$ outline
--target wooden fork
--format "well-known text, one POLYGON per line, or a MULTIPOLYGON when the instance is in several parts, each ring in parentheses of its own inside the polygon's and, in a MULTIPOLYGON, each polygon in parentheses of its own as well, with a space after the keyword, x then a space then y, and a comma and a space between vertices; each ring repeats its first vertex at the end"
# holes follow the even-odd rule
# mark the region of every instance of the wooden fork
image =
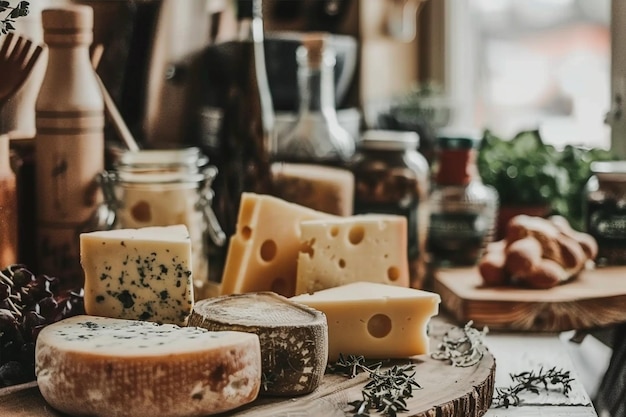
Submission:
POLYGON ((43 49, 41 45, 36 45, 30 40, 22 36, 9 33, 5 38, 0 49, 0 110, 9 99, 16 93, 23 84, 29 75, 38 59, 43 49))

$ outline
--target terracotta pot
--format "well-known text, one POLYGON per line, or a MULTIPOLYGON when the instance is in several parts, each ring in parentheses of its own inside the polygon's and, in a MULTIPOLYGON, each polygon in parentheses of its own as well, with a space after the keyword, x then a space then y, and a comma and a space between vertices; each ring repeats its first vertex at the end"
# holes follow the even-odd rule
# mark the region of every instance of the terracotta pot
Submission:
POLYGON ((545 205, 531 206, 520 206, 516 205, 510 206, 501 206, 499 209, 496 226, 495 241, 504 238, 506 227, 510 219, 517 215, 523 214, 532 216, 545 217, 549 215, 551 211, 551 207, 546 204, 545 205))

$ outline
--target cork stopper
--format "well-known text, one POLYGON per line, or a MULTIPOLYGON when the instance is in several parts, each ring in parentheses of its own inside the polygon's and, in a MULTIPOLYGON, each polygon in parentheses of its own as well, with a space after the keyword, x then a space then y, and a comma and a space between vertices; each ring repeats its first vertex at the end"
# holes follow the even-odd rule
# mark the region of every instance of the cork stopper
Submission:
POLYGON ((322 63, 323 55, 324 50, 327 44, 327 34, 322 32, 313 32, 305 34, 302 40, 302 45, 306 48, 307 52, 308 62, 309 66, 314 67, 320 67, 322 63))
POLYGON ((46 9, 42 11, 42 25, 44 32, 44 42, 49 45, 64 45, 91 44, 93 40, 93 10, 90 6, 84 5, 73 5, 63 8, 58 8, 46 9))

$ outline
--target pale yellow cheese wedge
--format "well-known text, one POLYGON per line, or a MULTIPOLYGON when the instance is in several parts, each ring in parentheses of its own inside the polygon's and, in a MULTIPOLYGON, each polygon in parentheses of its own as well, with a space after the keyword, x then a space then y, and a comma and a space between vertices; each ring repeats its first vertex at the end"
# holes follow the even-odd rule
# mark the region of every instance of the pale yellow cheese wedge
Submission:
POLYGON ((321 219, 331 219, 336 217, 271 196, 243 192, 239 211, 236 232, 231 238, 223 272, 221 288, 221 295, 252 292, 271 291, 287 297, 293 296, 295 292, 298 254, 300 247, 300 222, 304 220, 321 219))
POLYGON ((366 214, 334 219, 302 221, 300 225, 303 244, 298 260, 296 294, 309 293, 358 281, 376 282, 407 287, 409 286, 409 276, 407 252, 407 217, 394 215, 366 214))
POLYGON ((327 213, 343 216, 353 215, 354 176, 351 171, 346 169, 312 164, 292 163, 279 162, 272 165, 272 172, 275 195, 287 201, 298 204, 327 213))
POLYGON ((304 304, 323 312, 327 317, 329 337, 329 361, 335 361, 340 355, 362 355, 368 358, 400 358, 429 353, 429 340, 427 334, 427 325, 431 317, 438 314, 440 299, 438 294, 426 291, 377 283, 357 282, 342 286, 324 290, 311 294, 303 294, 291 298, 292 301, 304 304))

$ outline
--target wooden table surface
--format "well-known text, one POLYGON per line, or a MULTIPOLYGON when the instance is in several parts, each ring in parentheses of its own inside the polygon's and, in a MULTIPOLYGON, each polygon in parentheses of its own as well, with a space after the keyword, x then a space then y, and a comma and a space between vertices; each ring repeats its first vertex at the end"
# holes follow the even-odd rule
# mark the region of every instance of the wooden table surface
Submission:
POLYGON ((578 417, 598 417, 589 396, 585 389, 584 383, 576 368, 565 343, 573 343, 559 337, 559 333, 500 333, 490 332, 486 338, 486 344, 496 359, 496 372, 495 387, 508 387, 512 383, 509 375, 540 368, 549 369, 555 366, 564 370, 569 370, 574 380, 572 384, 572 391, 566 396, 557 392, 522 395, 523 402, 520 406, 505 408, 496 408, 494 403, 485 416, 489 417, 530 417, 534 416, 549 417, 573 416, 578 417))
MULTIPOLYGON (((496 368, 495 387, 507 387, 511 385, 510 373, 517 373, 541 368, 548 369, 554 366, 570 371, 573 378, 572 391, 566 396, 557 392, 542 393, 541 395, 530 394, 522 396, 523 402, 520 406, 506 408, 496 408, 495 404, 486 412, 485 417, 530 417, 534 416, 549 417, 573 416, 578 417, 597 417, 597 414, 585 389, 583 381, 577 371, 568 351, 568 341, 561 337, 559 333, 505 333, 492 331, 487 334, 485 344, 495 358, 496 368)), ((38 412, 34 414, 26 411, 19 416, 54 415, 60 415, 51 410, 42 414, 38 412)), ((4 417, 2 399, 0 395, 0 415, 4 417)))
POLYGON ((626 266, 595 268, 583 270, 575 279, 549 289, 531 289, 512 286, 485 287, 477 267, 469 267, 441 269, 435 274, 434 291, 440 294, 442 301, 440 308, 458 320, 466 322, 472 320, 476 325, 508 331, 537 332, 561 332, 570 330, 590 329, 615 325, 626 321, 626 279, 626 266))

